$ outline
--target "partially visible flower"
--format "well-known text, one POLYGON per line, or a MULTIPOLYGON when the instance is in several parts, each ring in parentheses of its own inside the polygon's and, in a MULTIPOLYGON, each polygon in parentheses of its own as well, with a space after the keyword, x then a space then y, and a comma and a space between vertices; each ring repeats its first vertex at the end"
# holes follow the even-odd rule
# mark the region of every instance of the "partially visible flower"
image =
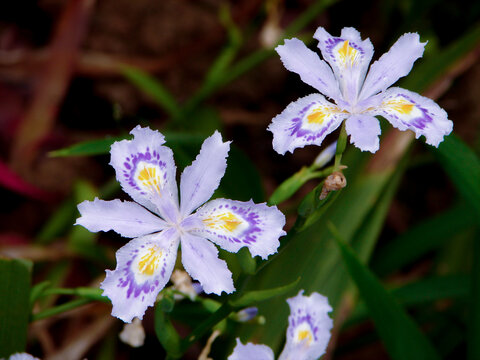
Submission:
MULTIPOLYGON (((301 290, 298 295, 287 300, 290 307, 289 325, 287 331, 287 337, 285 346, 278 360, 315 360, 324 354, 331 335, 330 332, 333 325, 333 321, 328 315, 332 310, 326 297, 315 292, 308 296, 303 296, 303 290, 301 290)), ((274 360, 274 353, 267 345, 257 345, 250 343, 243 345, 237 338, 237 344, 233 352, 227 360, 242 360, 246 359, 265 360, 274 360)))
POLYGON ((257 316, 258 312, 258 308, 256 307, 250 307, 243 309, 235 314, 235 319, 240 322, 245 322, 249 321, 253 319, 257 316))
POLYGON ((7 359, 10 360, 39 360, 39 359, 27 353, 17 353, 12 355, 7 359))
POLYGON ((319 27, 313 37, 319 41, 319 47, 324 60, 320 59, 316 53, 307 48, 303 42, 296 38, 285 40, 285 44, 276 48, 285 67, 289 70, 299 74, 302 80, 333 101, 333 103, 320 94, 312 94, 291 103, 282 113, 275 117, 268 129, 274 134, 273 147, 280 154, 311 144, 320 145, 326 136, 337 128, 345 119, 346 123, 346 131, 354 145, 363 151, 376 152, 379 147, 380 124, 376 116, 381 115, 395 127, 401 130, 409 129, 415 132, 416 137, 425 136, 427 143, 436 147, 452 130, 453 124, 448 118, 446 112, 430 99, 408 90, 396 87, 389 88, 395 81, 409 73, 415 60, 422 56, 425 44, 420 42, 418 34, 408 33, 401 36, 391 49, 371 65, 367 76, 367 71, 373 55, 373 47, 369 39, 362 40, 359 32, 353 28, 343 28, 340 37, 333 37, 324 28, 319 27))
POLYGON ((218 258, 218 251, 213 242, 229 252, 236 252, 246 245, 252 255, 266 258, 277 251, 280 236, 284 235, 285 216, 275 207, 259 204, 222 199, 209 200, 218 186, 226 168, 226 159, 229 149, 229 142, 223 142, 220 134, 216 132, 204 141, 199 154, 192 164, 183 171, 180 182, 180 200, 175 177, 176 170, 171 149, 163 146, 165 139, 159 132, 137 126, 132 132, 134 139, 113 143, 111 150, 111 165, 115 168, 118 181, 135 202, 117 200, 109 201, 98 200, 86 201, 78 205, 81 216, 76 222, 93 232, 113 230, 125 237, 133 239, 117 251, 117 268, 113 271, 107 270, 107 275, 101 286, 105 296, 109 297, 113 305, 112 315, 130 323, 134 317, 142 318, 146 309, 154 304, 158 294, 170 279, 176 259, 178 247, 181 243, 182 262, 189 275, 200 282, 205 292, 220 295, 223 291, 230 293, 234 291, 232 275, 225 261, 218 258))
POLYGON ((131 323, 126 323, 123 328, 122 332, 120 332, 119 337, 122 342, 127 344, 133 347, 140 347, 144 345, 145 337, 145 331, 142 324, 141 320, 135 317, 131 323))

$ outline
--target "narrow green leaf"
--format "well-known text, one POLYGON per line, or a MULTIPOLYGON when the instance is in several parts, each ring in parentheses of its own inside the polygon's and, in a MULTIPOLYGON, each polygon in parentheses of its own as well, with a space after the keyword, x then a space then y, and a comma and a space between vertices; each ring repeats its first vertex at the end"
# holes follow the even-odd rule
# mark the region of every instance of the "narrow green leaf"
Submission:
POLYGON ((395 360, 413 359, 424 360, 432 359, 439 360, 439 356, 429 341, 406 312, 384 288, 380 282, 371 271, 362 264, 350 247, 341 240, 334 229, 331 229, 335 236, 337 245, 341 253, 346 267, 351 277, 356 284, 363 300, 365 301, 378 332, 384 343, 390 356, 395 360))
POLYGON ((468 339, 468 359, 472 360, 476 360, 480 358, 480 342, 478 341, 480 336, 480 233, 478 230, 474 242, 473 254, 474 260, 472 271, 470 294, 470 309, 469 313, 470 317, 468 339))
MULTIPOLYGON (((454 299, 465 298, 469 295, 470 285, 470 277, 465 275, 448 275, 429 278, 410 283, 390 291, 393 297, 404 307, 410 307, 446 299, 454 299)), ((368 311, 364 303, 360 302, 355 309, 345 327, 365 320, 368 316, 368 311)))
POLYGON ((452 133, 450 136, 446 137, 435 152, 440 162, 462 196, 475 210, 480 220, 480 160, 472 150, 461 140, 452 133))
POLYGON ((163 310, 161 306, 155 306, 155 319, 154 323, 156 336, 170 357, 175 358, 180 358, 181 356, 180 347, 181 339, 177 332, 173 326, 167 314, 163 310))
POLYGON ((0 354, 0 358, 8 357, 12 354, 18 352, 24 352, 27 339, 27 330, 30 313, 30 290, 32 263, 25 260, 0 258, 0 354))
POLYGON ((232 307, 239 308, 243 308, 269 299, 278 296, 285 294, 294 289, 298 284, 301 278, 297 278, 295 281, 287 285, 271 289, 265 290, 260 290, 247 292, 242 295, 237 299, 229 300, 232 307))
POLYGON ((474 212, 470 211, 470 207, 463 204, 459 204, 444 212, 423 222, 407 231, 380 248, 373 258, 371 267, 378 275, 386 275, 407 265, 429 252, 439 247, 446 241, 455 235, 471 227, 476 224, 477 220, 474 212))
POLYGON ((121 136, 119 137, 109 137, 82 142, 73 145, 69 147, 49 152, 49 156, 54 157, 79 156, 87 156, 100 155, 108 153, 112 144, 117 141, 120 141, 129 137, 130 136, 121 136))
POLYGON ((149 96, 169 114, 173 118, 177 118, 181 115, 181 111, 176 101, 171 94, 161 83, 158 79, 156 79, 149 74, 135 67, 124 65, 121 70, 122 74, 135 86, 149 96))
POLYGON ((480 26, 477 25, 460 38, 439 53, 427 58, 422 62, 414 67, 410 75, 401 81, 400 86, 416 92, 423 92, 436 80, 442 76, 453 64, 461 59, 479 43, 480 39, 480 26))

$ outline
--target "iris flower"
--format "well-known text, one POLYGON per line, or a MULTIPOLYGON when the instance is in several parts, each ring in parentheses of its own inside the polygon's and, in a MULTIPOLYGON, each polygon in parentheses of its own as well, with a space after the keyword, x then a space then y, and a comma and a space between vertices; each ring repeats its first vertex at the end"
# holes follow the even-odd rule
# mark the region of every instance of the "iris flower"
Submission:
MULTIPOLYGON (((326 297, 315 292, 308 296, 303 296, 303 290, 301 290, 298 295, 287 300, 290 307, 289 325, 287 331, 287 337, 285 346, 278 360, 315 360, 324 354, 330 338, 333 321, 328 315, 332 310, 326 297)), ((250 343, 243 345, 237 337, 237 344, 228 360, 243 360, 247 359, 264 360, 274 360, 274 354, 271 348, 265 345, 258 345, 250 343)))
POLYGON ((380 125, 376 116, 381 115, 395 127, 401 130, 413 130, 417 138, 424 135, 428 144, 436 146, 452 131, 453 125, 446 112, 430 99, 405 89, 390 86, 409 73, 416 59, 422 56, 425 44, 419 41, 419 35, 415 33, 406 33, 383 55, 368 68, 373 55, 373 47, 369 39, 362 40, 359 32, 353 28, 343 28, 340 37, 333 37, 324 28, 319 27, 314 35, 324 60, 322 60, 301 41, 295 38, 287 40, 276 49, 284 65, 287 69, 300 75, 302 81, 318 90, 321 94, 315 93, 294 101, 280 114, 274 118, 268 129, 273 133, 273 147, 280 154, 311 144, 320 145, 326 136, 335 130, 345 119, 346 131, 354 145, 363 151, 376 152, 379 148, 380 125))
POLYGON ((230 293, 235 289, 230 272, 225 261, 218 258, 218 251, 215 244, 230 252, 236 252, 245 245, 253 256, 260 256, 264 259, 276 252, 279 245, 279 237, 284 235, 285 216, 275 207, 270 207, 265 204, 255 204, 251 201, 243 202, 224 199, 217 199, 207 202, 219 185, 226 169, 226 159, 229 149, 229 142, 223 142, 220 134, 216 132, 204 141, 198 156, 181 174, 179 200, 176 178, 176 169, 171 149, 163 145, 165 141, 164 136, 158 132, 139 126, 132 130, 133 140, 124 140, 113 144, 111 148, 111 164, 123 189, 135 202, 118 200, 106 201, 97 199, 79 204, 80 217, 76 222, 93 232, 113 230, 125 237, 133 239, 116 252, 117 266, 114 271, 107 270, 106 278, 101 285, 105 296, 109 297, 113 305, 112 315, 130 323, 134 317, 142 318, 146 308, 153 305, 159 292, 168 282, 176 262, 177 250, 181 243, 182 264, 190 276, 200 282, 205 292, 219 295, 223 292, 230 293))

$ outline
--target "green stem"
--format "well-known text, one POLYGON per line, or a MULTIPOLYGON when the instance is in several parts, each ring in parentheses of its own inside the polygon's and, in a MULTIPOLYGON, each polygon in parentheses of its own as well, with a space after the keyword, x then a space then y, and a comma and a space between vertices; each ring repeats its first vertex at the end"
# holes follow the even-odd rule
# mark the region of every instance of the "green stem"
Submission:
POLYGON ((227 300, 220 308, 196 328, 192 331, 190 335, 182 341, 181 348, 181 352, 184 353, 191 345, 197 341, 204 335, 209 332, 211 328, 212 328, 218 323, 229 316, 232 312, 236 310, 235 308, 231 306, 227 300))
POLYGON ((338 140, 337 139, 337 144, 335 158, 334 167, 333 171, 338 171, 340 168, 342 156, 346 148, 347 141, 347 137, 345 121, 342 124, 342 125, 338 140))
POLYGON ((91 302, 93 300, 87 299, 77 299, 72 301, 71 301, 61 305, 48 309, 32 315, 31 320, 32 322, 50 317, 56 315, 60 314, 91 302))

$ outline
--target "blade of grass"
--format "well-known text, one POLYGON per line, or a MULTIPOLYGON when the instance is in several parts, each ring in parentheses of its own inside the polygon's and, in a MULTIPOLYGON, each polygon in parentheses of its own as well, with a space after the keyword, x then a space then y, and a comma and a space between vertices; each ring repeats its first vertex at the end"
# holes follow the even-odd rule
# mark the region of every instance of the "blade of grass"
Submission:
POLYGON ((440 358, 433 346, 402 307, 398 304, 391 294, 386 291, 380 282, 370 270, 362 264, 350 247, 344 243, 334 225, 330 223, 330 230, 334 236, 338 247, 340 251, 346 268, 351 277, 357 286, 362 298, 365 302, 373 319, 377 330, 385 345, 390 356, 395 360, 413 359, 424 360, 439 360, 440 358))
POLYGON ((0 358, 6 357, 7 358, 12 354, 18 352, 24 352, 27 339, 27 329, 30 312, 30 290, 32 263, 26 260, 12 259, 4 259, 0 258, 0 350, 0 358))

